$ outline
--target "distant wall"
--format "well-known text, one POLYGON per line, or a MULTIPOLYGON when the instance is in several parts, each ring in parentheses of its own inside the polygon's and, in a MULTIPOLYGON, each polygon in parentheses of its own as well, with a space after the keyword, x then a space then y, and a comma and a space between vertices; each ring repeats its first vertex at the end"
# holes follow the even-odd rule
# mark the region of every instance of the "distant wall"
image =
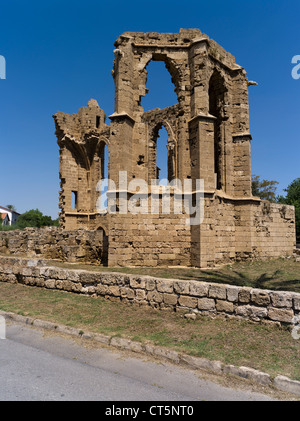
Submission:
POLYGON ((263 321, 269 323, 275 322, 290 325, 299 323, 294 316, 300 317, 300 293, 283 292, 213 283, 188 280, 163 279, 147 276, 131 275, 113 272, 99 272, 47 266, 45 261, 11 257, 0 257, 0 282, 20 283, 27 285, 68 291, 83 294, 102 296, 111 300, 149 306, 161 309, 168 309, 208 315, 222 314, 235 318, 252 320, 258 322, 263 321))

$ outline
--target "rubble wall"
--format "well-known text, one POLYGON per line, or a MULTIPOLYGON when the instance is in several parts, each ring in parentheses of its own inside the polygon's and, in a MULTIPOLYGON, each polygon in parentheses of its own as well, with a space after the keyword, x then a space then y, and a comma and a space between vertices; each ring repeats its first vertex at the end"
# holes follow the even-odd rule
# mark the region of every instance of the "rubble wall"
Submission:
POLYGON ((297 323, 300 311, 300 293, 267 290, 248 287, 243 287, 217 283, 188 280, 162 279, 150 276, 131 275, 114 272, 100 272, 48 266, 46 261, 12 257, 0 257, 0 282, 20 283, 26 285, 67 291, 74 293, 104 297, 111 300, 140 305, 145 305, 160 309, 167 309, 211 316, 220 314, 235 318, 251 320, 255 322, 276 323, 291 325, 297 323))
POLYGON ((68 231, 55 227, 49 227, 45 228, 27 228, 23 230, 4 231, 0 232, 0 253, 3 254, 15 255, 27 257, 34 257, 64 261, 69 262, 82 262, 89 263, 104 264, 107 259, 107 250, 105 250, 105 242, 103 236, 103 231, 94 230, 96 231, 78 230, 68 231))

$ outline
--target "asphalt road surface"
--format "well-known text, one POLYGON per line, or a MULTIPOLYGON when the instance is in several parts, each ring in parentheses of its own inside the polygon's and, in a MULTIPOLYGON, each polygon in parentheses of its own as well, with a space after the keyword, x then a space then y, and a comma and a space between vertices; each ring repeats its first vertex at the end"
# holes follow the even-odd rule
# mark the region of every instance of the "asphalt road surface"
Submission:
POLYGON ((149 359, 144 356, 137 356, 106 347, 85 346, 79 341, 22 325, 12 323, 7 326, 6 339, 0 339, 0 401, 154 401, 256 401, 273 400, 271 397, 243 389, 239 390, 222 386, 204 378, 201 373, 170 364, 149 359))

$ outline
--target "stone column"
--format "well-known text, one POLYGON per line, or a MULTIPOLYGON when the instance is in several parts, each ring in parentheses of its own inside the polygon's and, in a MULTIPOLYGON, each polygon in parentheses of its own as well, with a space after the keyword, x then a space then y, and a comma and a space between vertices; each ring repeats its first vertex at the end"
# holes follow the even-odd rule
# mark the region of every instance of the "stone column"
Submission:
POLYGON ((191 118, 201 113, 208 113, 209 104, 208 91, 207 80, 208 76, 207 74, 208 70, 207 66, 208 62, 208 52, 209 44, 207 38, 201 38, 193 40, 189 53, 190 68, 191 82, 191 102, 190 106, 191 112, 191 118))
POLYGON ((121 113, 119 114, 115 113, 108 117, 111 119, 110 155, 110 178, 118 186, 119 171, 126 171, 128 180, 129 182, 132 177, 132 153, 133 131, 135 122, 133 118, 126 113, 121 113))
POLYGON ((250 142, 252 138, 250 133, 238 133, 233 135, 234 159, 234 195, 237 197, 252 197, 251 169, 251 144, 250 142))
POLYGON ((133 106, 133 91, 132 87, 133 81, 133 54, 131 41, 132 37, 123 35, 122 34, 115 44, 116 47, 114 51, 115 56, 114 63, 114 68, 112 73, 114 78, 115 86, 115 113, 122 113, 124 112, 130 115, 132 114, 133 106))
POLYGON ((193 118, 189 122, 190 131, 191 151, 192 177, 193 180, 199 179, 203 179, 205 191, 214 191, 216 184, 214 169, 214 134, 216 117, 203 114, 199 114, 193 118))
MULTIPOLYGON (((192 175, 193 185, 193 192, 196 188, 196 180, 200 179, 204 180, 204 191, 207 198, 205 201, 210 201, 209 196, 212 196, 215 190, 216 180, 214 169, 214 144, 215 116, 200 114, 190 120, 189 124, 190 128, 191 154, 192 175)), ((200 225, 191 225, 191 257, 192 265, 198 267, 203 267, 207 266, 207 262, 212 259, 214 252, 214 247, 213 234, 208 227, 207 219, 211 216, 205 213, 211 208, 209 206, 204 208, 204 219, 200 225)))

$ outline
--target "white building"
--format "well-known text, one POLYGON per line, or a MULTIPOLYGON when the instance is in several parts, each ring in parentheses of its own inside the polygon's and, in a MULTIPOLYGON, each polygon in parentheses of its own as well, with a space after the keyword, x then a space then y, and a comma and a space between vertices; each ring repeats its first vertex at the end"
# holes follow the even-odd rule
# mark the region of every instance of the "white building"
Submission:
POLYGON ((1 214, 0 220, 0 224, 5 225, 13 225, 16 223, 17 219, 20 214, 19 213, 5 207, 1 206, 0 207, 0 216, 1 214))

